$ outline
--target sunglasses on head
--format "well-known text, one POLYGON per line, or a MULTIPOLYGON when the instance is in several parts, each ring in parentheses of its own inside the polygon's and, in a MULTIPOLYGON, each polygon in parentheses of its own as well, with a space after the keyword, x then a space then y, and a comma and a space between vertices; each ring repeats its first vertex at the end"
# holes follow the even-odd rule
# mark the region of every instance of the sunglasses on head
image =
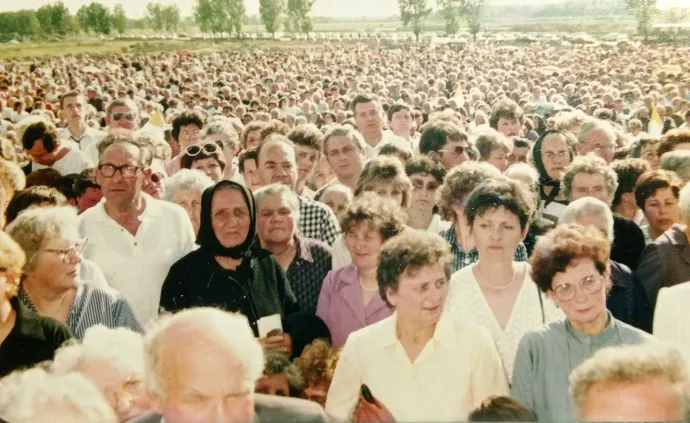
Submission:
POLYGON ((212 154, 217 152, 219 147, 216 143, 207 143, 202 145, 193 145, 186 147, 185 154, 192 157, 196 156, 202 153, 202 151, 208 154, 212 154))
POLYGON ((123 113, 117 112, 112 114, 113 119, 116 121, 120 121, 123 117, 127 120, 132 122, 135 118, 133 114, 131 113, 123 113))

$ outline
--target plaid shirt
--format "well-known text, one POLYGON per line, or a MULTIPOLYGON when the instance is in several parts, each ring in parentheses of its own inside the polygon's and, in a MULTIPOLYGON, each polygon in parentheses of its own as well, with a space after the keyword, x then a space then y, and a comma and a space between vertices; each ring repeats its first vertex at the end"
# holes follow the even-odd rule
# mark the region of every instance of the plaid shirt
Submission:
POLYGON ((313 314, 315 313, 323 281, 332 267, 331 252, 331 248, 323 242, 298 236, 296 238, 297 251, 293 260, 286 271, 286 275, 301 310, 313 314))
MULTIPOLYGON (((444 238, 451 246, 451 253, 453 258, 452 265, 452 273, 454 273, 460 269, 478 261, 479 257, 477 249, 473 248, 468 252, 464 251, 457 241, 455 232, 452 226, 449 229, 439 232, 440 236, 444 238)), ((514 261, 520 262, 524 262, 528 260, 527 250, 524 244, 521 242, 518 247, 514 256, 514 261)))
POLYGON ((328 206, 310 199, 298 196, 300 207, 300 215, 299 228, 301 236, 321 241, 331 246, 341 232, 340 226, 335 215, 328 206))

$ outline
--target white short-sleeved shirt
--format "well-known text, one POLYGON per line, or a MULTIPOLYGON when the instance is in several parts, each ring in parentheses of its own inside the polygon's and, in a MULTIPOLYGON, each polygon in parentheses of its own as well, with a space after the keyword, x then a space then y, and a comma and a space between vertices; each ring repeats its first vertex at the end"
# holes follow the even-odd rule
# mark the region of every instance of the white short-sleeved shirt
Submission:
POLYGON ((525 263, 515 263, 527 267, 522 285, 505 328, 501 328, 498 322, 474 276, 473 270, 476 263, 461 269, 454 273, 451 278, 446 307, 446 311, 462 319, 468 320, 487 328, 495 341, 508 377, 512 375, 514 362, 519 342, 524 333, 555 321, 563 319, 564 315, 554 302, 543 294, 530 277, 529 265, 525 263), (544 314, 542 318, 542 303, 544 314))
POLYGON ((396 335, 397 313, 392 316, 350 334, 341 353, 328 394, 325 408, 327 413, 336 421, 349 421, 359 397, 361 385, 366 384, 374 395, 392 414, 397 422, 435 422, 464 421, 472 410, 491 395, 508 395, 508 383, 501 364, 499 355, 487 330, 473 323, 460 320, 445 313, 438 322, 433 336, 416 359, 412 363, 396 335))
MULTIPOLYGON (((93 144, 97 144, 101 139, 105 137, 105 133, 97 130, 93 128, 87 128, 81 138, 74 137, 71 133, 68 128, 64 128, 60 133, 61 140, 73 143, 78 146, 81 151, 86 152, 88 147, 93 144)), ((97 161, 97 158, 89 157, 94 163, 97 161)))
POLYGON ((81 235, 88 238, 84 252, 85 257, 97 263, 111 286, 121 292, 132 308, 138 321, 144 325, 157 315, 162 285, 172 264, 194 249, 194 231, 186 213, 181 207, 172 203, 156 200, 143 193, 146 206, 140 217, 141 225, 134 236, 120 225, 105 212, 105 199, 79 216, 81 235))
POLYGON ((63 176, 71 174, 76 174, 80 173, 85 169, 91 168, 95 167, 95 163, 90 160, 82 151, 72 147, 65 147, 69 149, 69 151, 65 156, 58 160, 50 166, 45 166, 34 162, 32 165, 32 171, 48 168, 49 167, 59 172, 63 176))

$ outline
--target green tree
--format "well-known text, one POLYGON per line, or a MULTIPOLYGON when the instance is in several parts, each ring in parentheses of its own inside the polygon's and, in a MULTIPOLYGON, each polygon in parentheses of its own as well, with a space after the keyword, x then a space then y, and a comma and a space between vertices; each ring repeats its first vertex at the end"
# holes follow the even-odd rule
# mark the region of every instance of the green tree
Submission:
POLYGON ((648 40, 649 32, 654 16, 658 14, 657 4, 657 0, 624 0, 626 6, 634 15, 637 25, 638 33, 642 34, 646 43, 648 40))
POLYGON ((36 10, 36 16, 44 33, 49 34, 61 35, 63 36, 75 32, 74 20, 68 10, 61 1, 59 1, 53 4, 43 6, 36 10))
POLYGON ((460 19, 458 8, 453 0, 438 0, 440 11, 441 16, 444 22, 444 28, 446 34, 451 35, 455 34, 459 31, 460 27, 460 19))
POLYGON ((35 38, 39 37, 42 33, 41 25, 36 15, 35 11, 26 9, 13 12, 8 12, 0 13, 0 35, 5 39, 35 38))
POLYGON ((279 29, 284 6, 283 0, 260 0, 260 6, 259 10, 261 21, 265 27, 266 31, 272 34, 275 39, 275 33, 279 29))
POLYGON ((214 35, 219 32, 215 25, 213 14, 213 7, 212 0, 196 0, 194 10, 194 15, 195 21, 202 33, 210 33, 214 35))
POLYGON ((484 4, 484 0, 467 0, 464 9, 464 14, 469 27, 469 31, 475 41, 478 34, 481 28, 481 15, 483 10, 484 4))
POLYGON ((432 9, 427 7, 427 0, 398 0, 398 3, 402 22, 405 27, 411 26, 412 31, 414 34, 417 41, 418 41, 424 27, 424 19, 430 14, 432 9))
POLYGON ((105 35, 109 35, 111 31, 111 18, 110 11, 103 5, 92 1, 86 8, 85 16, 87 28, 95 32, 105 35))
POLYGON ((181 20, 180 13, 178 6, 173 4, 168 6, 163 6, 162 10, 163 18, 163 25, 166 31, 170 33, 172 32, 176 32, 181 20))
POLYGON ((147 5, 146 12, 145 16, 149 22, 149 27, 155 31, 160 32, 164 30, 165 26, 165 6, 159 3, 152 2, 147 5))
POLYGON ((246 8, 243 0, 223 0, 226 6, 225 13, 227 17, 226 23, 228 28, 227 32, 230 34, 234 32, 238 38, 242 38, 242 30, 246 16, 246 8))
POLYGON ((287 19, 285 23, 286 29, 291 32, 300 32, 308 35, 313 28, 313 21, 311 15, 310 17, 311 10, 315 0, 287 0, 287 19))
POLYGON ((120 35, 124 34, 127 28, 128 19, 127 18, 124 7, 121 3, 117 3, 113 9, 112 16, 112 23, 113 27, 120 35))
POLYGON ((87 5, 82 5, 78 10, 75 16, 75 19, 77 24, 77 28, 81 29, 84 32, 88 34, 91 29, 89 25, 89 13, 87 5))

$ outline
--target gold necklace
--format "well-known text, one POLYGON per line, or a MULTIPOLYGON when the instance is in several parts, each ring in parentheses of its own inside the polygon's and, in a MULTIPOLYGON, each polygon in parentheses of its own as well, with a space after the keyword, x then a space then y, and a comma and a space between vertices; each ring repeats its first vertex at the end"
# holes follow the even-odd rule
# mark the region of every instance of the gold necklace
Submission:
POLYGON ((481 274, 478 268, 477 271, 477 276, 481 276, 481 278, 480 282, 490 287, 495 290, 499 291, 503 291, 506 290, 512 286, 513 286, 516 280, 517 272, 513 266, 512 271, 512 275, 511 280, 507 285, 501 286, 497 286, 491 283, 481 275, 481 274))

